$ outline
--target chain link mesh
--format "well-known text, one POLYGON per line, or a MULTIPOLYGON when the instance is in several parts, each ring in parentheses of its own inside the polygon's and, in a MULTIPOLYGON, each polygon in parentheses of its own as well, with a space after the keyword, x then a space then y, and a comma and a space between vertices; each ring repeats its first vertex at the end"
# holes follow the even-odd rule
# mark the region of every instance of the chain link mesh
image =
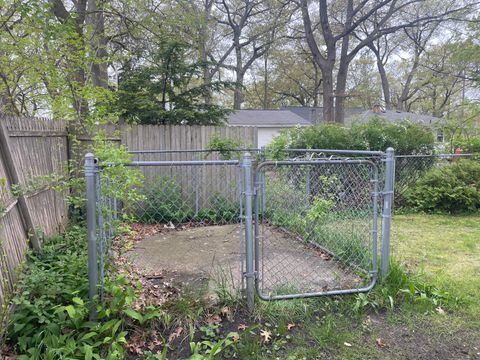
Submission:
POLYGON ((257 256, 259 275, 259 291, 266 297, 314 292, 324 292, 336 290, 364 288, 371 280, 371 272, 376 270, 374 244, 373 240, 377 227, 373 225, 377 216, 377 175, 376 168, 372 163, 338 162, 327 160, 309 163, 288 162, 277 164, 268 164, 260 168, 259 178, 265 178, 265 208, 260 210, 257 256))

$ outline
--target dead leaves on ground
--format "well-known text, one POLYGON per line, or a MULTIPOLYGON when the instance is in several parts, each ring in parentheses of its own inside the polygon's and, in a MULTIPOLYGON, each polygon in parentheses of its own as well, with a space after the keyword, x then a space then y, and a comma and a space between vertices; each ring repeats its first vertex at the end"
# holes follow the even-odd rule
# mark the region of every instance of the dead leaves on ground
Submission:
POLYGON ((264 343, 268 343, 271 339, 271 335, 272 335, 270 331, 266 330, 261 330, 260 333, 261 338, 264 343))
POLYGON ((168 338, 168 342, 170 343, 180 336, 184 330, 183 327, 177 327, 177 328, 174 332, 170 334, 168 338))
POLYGON ((385 347, 386 345, 386 344, 383 338, 380 337, 376 339, 376 345, 381 348, 385 347))

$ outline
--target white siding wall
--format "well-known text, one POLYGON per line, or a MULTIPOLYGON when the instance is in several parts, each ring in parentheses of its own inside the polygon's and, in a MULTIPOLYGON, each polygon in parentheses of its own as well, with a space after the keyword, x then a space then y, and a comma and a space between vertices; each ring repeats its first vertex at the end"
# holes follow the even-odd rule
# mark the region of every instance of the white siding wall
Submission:
POLYGON ((279 135, 280 131, 285 128, 283 128, 277 127, 279 128, 260 128, 259 126, 258 131, 258 145, 259 149, 261 147, 269 144, 275 136, 279 135))

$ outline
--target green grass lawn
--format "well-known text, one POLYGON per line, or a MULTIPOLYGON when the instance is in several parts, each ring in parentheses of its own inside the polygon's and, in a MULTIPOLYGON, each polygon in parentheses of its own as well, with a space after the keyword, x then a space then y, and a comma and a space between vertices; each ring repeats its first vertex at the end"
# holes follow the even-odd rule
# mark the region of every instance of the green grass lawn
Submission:
POLYGON ((466 216, 426 215, 417 214, 413 215, 394 215, 392 229, 392 248, 393 256, 404 264, 409 270, 421 272, 428 279, 453 295, 462 298, 466 304, 460 310, 466 310, 474 314, 480 315, 480 216, 466 216))
MULTIPOLYGON (((411 275, 450 294, 451 302, 436 312, 435 306, 428 311, 419 303, 411 303, 397 304, 394 310, 371 311, 360 315, 354 315, 345 310, 354 298, 344 298, 338 303, 334 300, 318 301, 318 307, 325 307, 323 316, 311 316, 307 314, 291 321, 297 321, 301 330, 294 335, 291 345, 279 358, 304 359, 480 359, 480 215, 460 216, 413 214, 393 216, 392 233, 392 255, 411 275)), ((281 302, 270 305, 269 314, 273 316, 280 313, 285 317, 285 321, 301 309, 301 301, 297 304, 281 302)), ((257 358, 271 358, 263 354, 257 358)), ((307 309, 307 302, 303 301, 304 308, 307 309)))

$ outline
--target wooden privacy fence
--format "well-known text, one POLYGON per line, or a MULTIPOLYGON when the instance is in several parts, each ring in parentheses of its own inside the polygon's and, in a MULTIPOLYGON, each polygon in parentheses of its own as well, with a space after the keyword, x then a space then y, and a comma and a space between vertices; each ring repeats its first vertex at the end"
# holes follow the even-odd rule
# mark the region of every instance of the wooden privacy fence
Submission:
POLYGON ((1 246, 0 271, 0 304, 3 303, 6 293, 11 290, 15 280, 17 266, 23 261, 26 248, 29 240, 34 248, 40 248, 39 234, 52 235, 62 230, 68 219, 67 207, 64 200, 64 196, 47 187, 33 189, 30 185, 35 178, 64 173, 67 160, 67 133, 63 122, 44 119, 23 118, 0 116, 0 242, 1 246), (17 191, 13 191, 16 185, 17 191))
MULTIPOLYGON (((91 149, 92 135, 76 136, 81 145, 75 149, 69 147, 69 137, 65 122, 46 119, 11 117, 0 114, 0 305, 4 303, 6 294, 11 290, 15 281, 17 267, 24 259, 25 251, 29 243, 35 248, 40 248, 41 242, 40 233, 49 236, 62 231, 68 220, 68 210, 64 194, 58 193, 49 187, 30 189, 28 185, 35 179, 44 176, 66 174, 68 160, 76 160, 81 172, 84 154, 91 149), (26 188, 27 192, 15 192, 15 187, 26 188)), ((100 126, 98 130, 105 130, 108 140, 124 145, 130 150, 161 150, 180 149, 187 150, 204 149, 214 134, 235 139, 245 146, 257 147, 257 129, 253 127, 234 127, 154 125, 111 125, 100 126)), ((151 154, 135 160, 188 160, 188 155, 179 152, 160 156, 151 154)), ((154 169, 142 168, 148 183, 155 178, 154 169)), ((208 173, 209 179, 220 179, 214 173, 208 173)), ((179 180, 182 185, 186 180, 185 176, 179 180)))

